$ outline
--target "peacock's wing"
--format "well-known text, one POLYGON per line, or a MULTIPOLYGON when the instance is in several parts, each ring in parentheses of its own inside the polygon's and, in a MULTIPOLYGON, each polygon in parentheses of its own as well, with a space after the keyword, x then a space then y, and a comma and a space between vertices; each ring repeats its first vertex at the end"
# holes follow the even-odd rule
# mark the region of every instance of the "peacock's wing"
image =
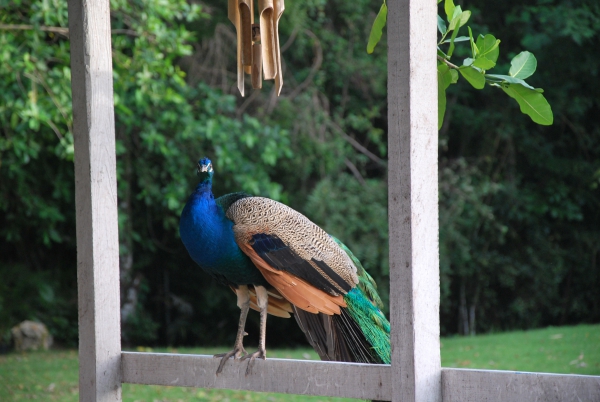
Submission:
POLYGON ((237 192, 233 193, 230 193, 222 196, 215 199, 216 204, 220 206, 224 210, 222 211, 227 211, 232 204, 241 199, 250 197, 252 196, 244 192, 237 192))
POLYGON ((349 257, 328 234, 300 213, 276 201, 260 197, 246 197, 234 202, 226 211, 227 217, 234 222, 233 229, 236 241, 244 253, 249 256, 268 282, 278 290, 286 299, 299 308, 312 313, 340 314, 340 307, 346 307, 343 296, 358 284, 357 268, 349 257))

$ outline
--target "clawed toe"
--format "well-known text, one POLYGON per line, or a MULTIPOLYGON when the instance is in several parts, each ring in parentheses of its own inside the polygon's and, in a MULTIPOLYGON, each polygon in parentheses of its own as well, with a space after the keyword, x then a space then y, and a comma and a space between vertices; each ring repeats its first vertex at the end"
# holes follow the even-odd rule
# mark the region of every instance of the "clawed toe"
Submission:
POLYGON ((216 372, 217 375, 221 373, 225 365, 229 358, 233 357, 234 359, 238 359, 241 357, 243 360, 247 355, 247 353, 243 347, 244 346, 239 346, 228 352, 227 353, 215 354, 213 358, 222 358, 218 368, 216 372))
POLYGON ((247 354, 241 358, 242 361, 248 359, 250 359, 248 363, 248 364, 245 375, 249 375, 253 366, 254 366, 255 359, 258 358, 265 360, 266 358, 266 350, 264 349, 260 350, 260 349, 255 352, 250 354, 247 354))

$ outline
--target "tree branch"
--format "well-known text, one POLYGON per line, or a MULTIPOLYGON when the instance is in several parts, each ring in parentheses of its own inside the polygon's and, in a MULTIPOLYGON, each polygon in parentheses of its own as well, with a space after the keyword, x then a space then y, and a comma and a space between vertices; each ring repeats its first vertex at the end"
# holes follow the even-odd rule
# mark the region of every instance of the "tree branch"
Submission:
POLYGON ((334 122, 330 120, 329 125, 336 131, 349 143, 357 150, 365 155, 375 162, 379 165, 384 167, 388 165, 385 161, 374 154, 367 149, 355 139, 349 135, 345 133, 343 129, 339 125, 334 122))
MULTIPOLYGON (((61 35, 68 36, 69 34, 69 29, 62 27, 42 26, 36 27, 32 25, 22 24, 0 24, 0 30, 40 30, 40 31, 56 33, 61 35)), ((113 34, 123 34, 131 36, 139 36, 137 32, 133 30, 127 29, 114 29, 110 32, 113 34)))
POLYGON ((455 69, 459 69, 459 67, 450 62, 446 59, 438 55, 437 56, 438 60, 444 63, 450 67, 455 69))
POLYGON ((360 173, 357 167, 347 158, 345 158, 344 162, 349 169, 353 174, 354 176, 361 185, 365 187, 366 183, 363 177, 360 173))

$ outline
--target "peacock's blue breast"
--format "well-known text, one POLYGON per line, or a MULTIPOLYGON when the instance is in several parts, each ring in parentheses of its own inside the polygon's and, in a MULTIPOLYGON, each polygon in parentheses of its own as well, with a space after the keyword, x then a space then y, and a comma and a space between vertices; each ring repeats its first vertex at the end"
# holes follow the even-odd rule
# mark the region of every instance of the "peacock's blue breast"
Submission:
POLYGON ((235 242, 232 229, 233 223, 227 219, 223 210, 216 204, 211 192, 197 191, 190 198, 182 213, 180 223, 180 236, 192 259, 205 271, 221 282, 231 285, 244 285, 248 284, 267 285, 266 281, 251 261, 240 249, 235 242))

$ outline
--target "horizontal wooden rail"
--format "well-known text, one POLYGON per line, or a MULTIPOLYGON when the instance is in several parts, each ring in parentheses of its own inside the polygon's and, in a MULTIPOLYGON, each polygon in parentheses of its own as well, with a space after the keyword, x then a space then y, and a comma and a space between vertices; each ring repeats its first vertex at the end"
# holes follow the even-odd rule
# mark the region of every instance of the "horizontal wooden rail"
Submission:
POLYGON ((257 360, 251 373, 245 376, 247 361, 229 361, 220 375, 215 375, 219 361, 211 356, 198 355, 122 352, 122 382, 127 383, 206 388, 237 389, 264 392, 290 393, 294 394, 343 397, 366 399, 391 400, 391 369, 389 365, 371 365, 367 364, 277 359, 257 360))
MULTIPOLYGON (((277 359, 257 360, 252 372, 246 377, 247 362, 230 361, 219 376, 214 375, 220 361, 211 356, 174 354, 122 352, 122 382, 128 383, 207 388, 234 389, 256 391, 385 400, 391 400, 391 370, 389 365, 369 365, 365 364, 277 359)), ((506 371, 442 368, 442 393, 444 402, 454 402, 485 401, 489 402, 564 401, 600 401, 600 376, 589 376, 506 371)))
POLYGON ((501 402, 517 402, 540 401, 572 402, 600 401, 600 376, 592 376, 506 371, 463 369, 442 368, 442 393, 444 402, 468 402, 472 401, 501 402))

